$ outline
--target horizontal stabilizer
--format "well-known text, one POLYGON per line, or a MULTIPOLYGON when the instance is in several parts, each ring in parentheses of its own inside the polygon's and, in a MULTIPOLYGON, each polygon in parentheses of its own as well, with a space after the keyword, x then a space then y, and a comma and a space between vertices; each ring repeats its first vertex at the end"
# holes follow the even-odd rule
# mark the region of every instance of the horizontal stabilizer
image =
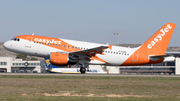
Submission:
POLYGON ((163 63, 164 62, 173 61, 175 60, 175 57, 172 55, 159 55, 157 56, 149 56, 149 59, 153 61, 159 60, 160 59, 164 59, 163 63))

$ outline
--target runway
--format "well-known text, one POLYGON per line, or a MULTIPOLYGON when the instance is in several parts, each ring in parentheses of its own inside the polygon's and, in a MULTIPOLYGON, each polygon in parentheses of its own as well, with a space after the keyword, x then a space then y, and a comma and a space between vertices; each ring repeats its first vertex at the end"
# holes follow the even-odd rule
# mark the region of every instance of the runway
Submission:
POLYGON ((144 75, 130 74, 132 75, 126 74, 96 74, 98 73, 94 74, 93 73, 89 74, 65 74, 51 73, 0 73, 0 77, 2 75, 32 75, 47 76, 105 76, 120 77, 128 77, 126 76, 131 77, 180 77, 180 75, 144 75))

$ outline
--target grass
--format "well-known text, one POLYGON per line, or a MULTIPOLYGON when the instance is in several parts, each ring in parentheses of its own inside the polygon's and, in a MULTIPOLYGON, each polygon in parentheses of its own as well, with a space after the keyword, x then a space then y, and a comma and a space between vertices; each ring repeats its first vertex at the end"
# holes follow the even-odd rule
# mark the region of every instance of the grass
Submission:
POLYGON ((176 77, 167 77, 169 78, 163 77, 111 77, 105 76, 107 77, 96 76, 98 77, 90 76, 64 76, 60 75, 52 76, 43 76, 37 75, 39 76, 31 75, 0 75, 0 101, 37 101, 85 101, 83 100, 89 101, 93 100, 100 101, 104 100, 105 101, 125 100, 126 101, 132 100, 137 101, 153 101, 151 100, 160 101, 175 101, 179 100, 180 96, 180 78, 176 77))

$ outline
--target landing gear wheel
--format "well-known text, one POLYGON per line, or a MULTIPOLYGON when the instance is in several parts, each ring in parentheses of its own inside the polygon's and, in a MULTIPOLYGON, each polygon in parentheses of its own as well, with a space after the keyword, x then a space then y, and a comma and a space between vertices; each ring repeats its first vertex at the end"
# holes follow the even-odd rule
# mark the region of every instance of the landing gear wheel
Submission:
POLYGON ((81 74, 85 74, 86 70, 85 67, 81 67, 80 70, 81 74))

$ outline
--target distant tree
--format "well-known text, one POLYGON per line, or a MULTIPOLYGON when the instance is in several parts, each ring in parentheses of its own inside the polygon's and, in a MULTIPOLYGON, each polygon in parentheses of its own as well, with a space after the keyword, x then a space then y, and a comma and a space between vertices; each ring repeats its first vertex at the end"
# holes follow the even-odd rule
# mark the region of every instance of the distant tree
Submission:
POLYGON ((29 60, 37 61, 38 59, 35 57, 33 57, 29 60))
POLYGON ((21 59, 26 60, 27 59, 27 55, 23 54, 17 54, 16 59, 21 59))

